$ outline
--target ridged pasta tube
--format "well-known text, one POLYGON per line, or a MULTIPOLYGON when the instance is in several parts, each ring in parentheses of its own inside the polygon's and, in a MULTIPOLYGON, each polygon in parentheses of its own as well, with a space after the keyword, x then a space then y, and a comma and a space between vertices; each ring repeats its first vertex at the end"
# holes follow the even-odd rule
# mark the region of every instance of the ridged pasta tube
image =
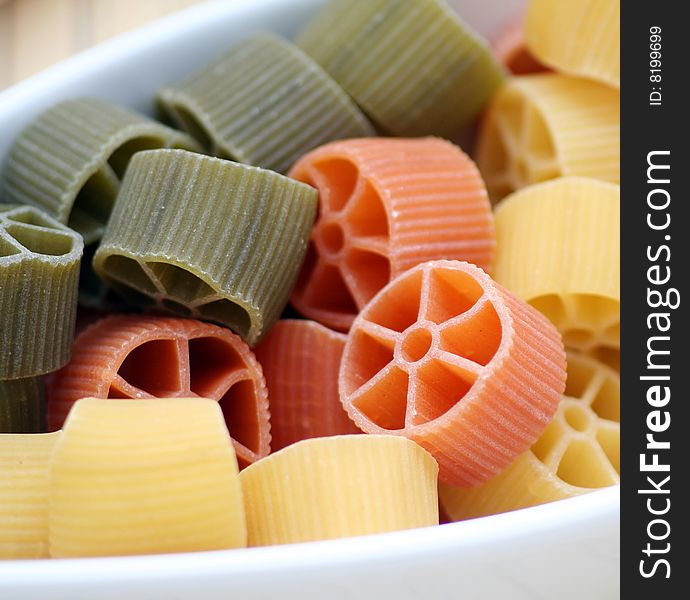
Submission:
POLYGON ((495 241, 493 216, 485 187, 475 163, 454 144, 436 137, 403 139, 385 138, 343 140, 324 145, 301 158, 290 172, 290 176, 316 187, 319 191, 319 214, 313 230, 306 261, 291 297, 292 304, 301 313, 331 328, 347 331, 356 315, 377 292, 393 278, 417 264, 434 259, 452 259, 465 260, 490 271, 493 264, 495 241))
POLYGON ((246 527, 236 458, 218 403, 200 398, 120 401, 84 399, 76 403, 66 422, 62 438, 55 448, 51 473, 49 536, 50 556, 55 557, 98 556, 195 551, 241 547, 246 545, 246 527))
POLYGON ((190 319, 140 315, 111 315, 93 324, 82 332, 75 341, 71 361, 51 378, 48 385, 48 425, 52 430, 61 428, 72 406, 81 398, 92 397, 117 399, 187 397, 202 397, 216 400, 220 404, 241 467, 269 454, 270 433, 268 401, 265 381, 260 366, 246 343, 228 329, 190 319))
POLYGON ((454 521, 499 513, 570 497, 618 483, 620 470, 620 382, 618 374, 610 368, 590 357, 568 353, 568 377, 565 391, 553 420, 535 444, 498 475, 483 485, 469 489, 457 488, 441 484, 439 490, 441 505, 448 516, 454 521))
POLYGON ((28 377, 28 378, 9 380, 0 380, 0 433, 41 433, 46 431, 46 411, 44 385, 41 377, 28 377))
POLYGON ((586 178, 568 177, 542 183, 522 189, 504 200, 495 210, 498 245, 495 277, 497 281, 546 315, 560 331, 566 346, 585 351, 595 351, 598 347, 620 349, 620 188, 616 185, 586 178))
POLYGON ((277 319, 285 305, 302 263, 317 207, 317 192, 312 187, 267 170, 178 150, 158 150, 138 153, 132 160, 102 242, 94 258, 94 269, 104 280, 127 298, 144 307, 153 305, 176 314, 214 321, 233 329, 251 345, 255 344, 277 319))
POLYGON ((119 188, 119 184, 131 156, 137 151, 164 147, 197 150, 199 146, 188 135, 165 126, 133 111, 102 100, 82 98, 62 102, 45 111, 26 127, 14 143, 8 154, 2 178, 2 188, 7 202, 35 205, 82 234, 87 245, 100 239, 119 188))
POLYGON ((578 76, 594 79, 614 87, 620 88, 620 0, 530 0, 526 22, 526 37, 529 48, 541 62, 563 72, 578 76))
POLYGON ((159 106, 173 121, 198 139, 213 155, 285 173, 299 156, 317 146, 335 139, 371 136, 376 132, 356 105, 321 67, 294 45, 273 34, 261 33, 252 36, 241 42, 224 55, 187 80, 160 90, 158 97, 159 106))
POLYGON ((55 446, 63 433, 57 432, 46 434, 0 434, 0 559, 39 558, 48 557, 48 536, 50 485, 50 459, 55 446))
POLYGON ((83 249, 83 242, 81 236, 35 207, 0 204, 0 381, 38 376, 58 369, 68 361, 74 332, 77 302, 79 270, 83 249))
POLYGON ((428 526, 438 524, 437 481, 438 466, 432 457, 418 445, 406 439, 382 435, 349 435, 305 440, 292 445, 248 467, 240 474, 246 510, 249 546, 257 546, 322 540, 428 526))
POLYGON ((303 439, 344 434, 354 434, 360 432, 348 416, 340 402, 338 388, 338 372, 346 338, 344 334, 332 331, 314 321, 304 320, 279 320, 255 350, 266 378, 271 416, 271 448, 274 452, 303 439))
POLYGON ((525 186, 561 176, 584 176, 615 183, 620 181, 620 92, 600 83, 553 73, 512 77, 499 91, 491 101, 479 131, 476 154, 477 162, 492 200, 497 201, 506 195, 525 186))
POLYGON ((352 2, 348 0, 330 0, 297 37, 297 44, 321 65, 357 102, 376 124, 394 135, 406 136, 437 135, 451 138, 480 111, 503 81, 503 70, 494 58, 483 39, 459 19, 442 0, 368 0, 364 2, 352 2))
POLYGON ((565 354, 560 336, 549 320, 494 281, 478 267, 462 261, 430 261, 406 271, 382 289, 353 321, 341 362, 339 384, 341 400, 353 421, 365 432, 409 437, 430 452, 439 463, 441 482, 470 488, 493 477, 533 444, 552 418, 565 385, 565 354))

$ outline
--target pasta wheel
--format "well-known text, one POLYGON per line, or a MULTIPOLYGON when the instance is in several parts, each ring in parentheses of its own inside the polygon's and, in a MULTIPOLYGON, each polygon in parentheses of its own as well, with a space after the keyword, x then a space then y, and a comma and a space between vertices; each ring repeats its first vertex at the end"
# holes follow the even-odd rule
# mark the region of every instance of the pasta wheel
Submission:
POLYGON ((495 277, 498 282, 545 314, 556 326, 561 333, 566 346, 590 352, 602 347, 617 351, 620 347, 620 187, 587 178, 563 178, 529 187, 515 193, 500 204, 495 211, 498 245, 495 277))
POLYGON ((68 361, 74 333, 79 271, 83 248, 82 237, 36 208, 0 204, 0 381, 38 376, 60 368, 68 361))
POLYGON ((50 380, 48 386, 48 424, 50 429, 60 428, 75 401, 88 396, 114 399, 184 397, 202 397, 214 399, 220 403, 241 465, 248 464, 268 454, 270 441, 267 393, 262 371, 253 354, 241 339, 226 329, 192 320, 152 316, 114 315, 97 322, 79 335, 75 343, 71 362, 50 380))
POLYGON ((303 439, 344 434, 353 434, 361 432, 349 418, 340 402, 338 388, 338 372, 346 335, 332 331, 313 321, 299 320, 280 320, 272 329, 255 351, 266 378, 271 416, 271 447, 273 452, 303 439))
POLYGON ((55 444, 61 436, 61 432, 46 434, 4 434, 0 436, 0 501, 0 559, 39 558, 48 556, 49 479, 49 463, 55 444))
POLYGON ((285 173, 300 156, 313 148, 335 139, 371 136, 376 132, 360 110, 321 67, 291 43, 273 34, 262 33, 251 36, 186 81, 164 89, 158 95, 159 104, 166 114, 205 145, 213 155, 285 173))
POLYGON ((198 150, 199 146, 192 138, 133 111, 102 100, 83 98, 64 101, 45 111, 27 126, 10 149, 0 185, 4 189, 6 201, 37 206, 82 235, 86 246, 79 281, 79 302, 92 307, 121 308, 122 302, 95 276, 91 265, 96 242, 101 238, 129 160, 135 152, 146 149, 166 147, 198 150))
POLYGON ((409 440, 392 436, 377 436, 351 435, 305 440, 288 447, 245 469, 240 475, 245 503, 249 546, 256 546, 313 541, 369 534, 434 525, 438 524, 437 464, 427 452, 409 440))
POLYGON ((101 238, 117 194, 120 180, 132 155, 140 150, 167 147, 199 150, 197 143, 184 133, 171 129, 135 112, 102 100, 83 98, 61 102, 44 112, 25 129, 15 142, 8 155, 3 175, 2 186, 7 202, 34 205, 46 211, 62 223, 79 232, 87 245, 101 238))
POLYGON ((386 131, 395 135, 413 137, 432 134, 451 138, 475 117, 503 81, 503 71, 492 55, 483 39, 460 20, 442 0, 370 0, 354 3, 348 0, 330 0, 298 36, 297 44, 319 63, 355 100, 374 121, 386 131))
POLYGON ((478 165, 492 200, 496 201, 513 191, 528 185, 562 176, 577 175, 618 183, 620 176, 620 95, 618 91, 597 83, 552 73, 513 77, 496 95, 489 106, 479 132, 476 157, 478 165))
POLYGON ((565 355, 560 336, 546 318, 490 279, 481 269, 460 261, 433 261, 414 267, 390 283, 367 305, 354 322, 342 357, 339 381, 341 400, 354 422, 366 433, 387 433, 412 439, 430 452, 439 463, 441 481, 466 488, 484 482, 507 466, 539 437, 554 414, 565 383, 565 355))
POLYGON ((9 433, 41 433, 46 431, 46 418, 44 386, 41 377, 29 377, 29 378, 0 381, 0 434, 9 433))
POLYGON ((504 65, 512 74, 521 75, 543 72, 548 69, 538 62, 526 46, 523 14, 515 18, 492 40, 491 45, 494 54, 500 63, 504 65))
POLYGON ((256 343, 279 317, 286 303, 304 257, 317 206, 317 192, 313 188, 273 172, 183 151, 158 150, 139 153, 132 159, 108 227, 94 258, 94 268, 100 277, 135 304, 211 321, 230 327, 251 345, 256 343))
POLYGON ((504 512, 565 498, 619 483, 620 465, 620 381, 617 373, 595 360, 586 356, 569 353, 566 389, 553 420, 536 443, 507 468, 485 484, 471 489, 456 488, 441 484, 439 490, 441 505, 452 520, 461 520, 504 512))
POLYGON ((531 51, 545 64, 565 73, 594 79, 615 87, 620 87, 620 0, 543 0, 530 0, 527 16, 526 31, 527 42, 531 51))
POLYGON ((76 403, 66 421, 63 436, 56 446, 52 462, 50 495, 49 548, 52 557, 98 556, 195 551, 242 547, 246 545, 246 526, 236 457, 217 402, 198 398, 161 399, 156 402, 141 400, 112 401, 87 398, 76 403))
POLYGON ((405 139, 376 138, 335 142, 322 147, 303 157, 290 172, 290 176, 315 186, 320 191, 320 210, 305 263, 291 298, 292 304, 299 312, 332 328, 346 331, 359 311, 390 280, 411 267, 428 260, 446 258, 467 260, 489 271, 493 261, 495 242, 492 214, 483 183, 475 165, 457 146, 437 138, 405 139))

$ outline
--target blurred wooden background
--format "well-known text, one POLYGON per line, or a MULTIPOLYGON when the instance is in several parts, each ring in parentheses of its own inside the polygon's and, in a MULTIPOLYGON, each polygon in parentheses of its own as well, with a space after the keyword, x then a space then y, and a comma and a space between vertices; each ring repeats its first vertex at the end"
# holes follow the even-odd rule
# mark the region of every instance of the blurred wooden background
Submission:
POLYGON ((203 0, 0 0, 0 90, 52 64, 115 35, 142 25, 157 18, 198 3, 203 0))

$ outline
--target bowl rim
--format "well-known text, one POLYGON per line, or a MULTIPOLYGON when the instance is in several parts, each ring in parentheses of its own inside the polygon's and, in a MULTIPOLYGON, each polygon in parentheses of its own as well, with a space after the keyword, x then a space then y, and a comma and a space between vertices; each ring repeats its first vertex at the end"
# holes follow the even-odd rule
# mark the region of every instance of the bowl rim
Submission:
MULTIPOLYGON (((520 544, 541 535, 570 535, 579 529, 606 524, 616 529, 620 521, 620 486, 616 485, 571 498, 501 514, 437 526, 374 535, 308 543, 204 552, 89 558, 10 560, 0 560, 0 589, 67 585, 76 582, 101 584, 105 581, 143 581, 236 574, 259 576, 277 572, 303 572, 340 565, 384 564, 425 554, 432 559, 452 553, 469 556, 489 552, 497 544, 520 544)), ((28 121, 36 110, 25 111, 24 106, 52 89, 64 90, 81 79, 147 52, 183 33, 187 36, 202 32, 214 20, 241 19, 243 14, 285 8, 285 0, 208 0, 106 41, 52 66, 0 92, 0 123, 7 115, 20 115, 28 121)), ((316 6, 321 0, 299 0, 303 6, 316 6)))
POLYGON ((102 582, 106 580, 153 580, 163 577, 170 579, 172 573, 180 577, 222 573, 227 576, 236 573, 261 575, 269 572, 322 569, 345 563, 352 565, 379 560, 387 563, 424 554, 431 557, 459 551, 472 556, 496 544, 514 543, 543 533, 558 534, 559 529, 576 528, 594 519, 617 522, 620 518, 620 486, 616 485, 570 498, 495 515, 429 527, 341 539, 293 544, 201 552, 88 558, 34 559, 0 561, 0 581, 6 586, 21 584, 40 576, 43 585, 80 581, 102 582))

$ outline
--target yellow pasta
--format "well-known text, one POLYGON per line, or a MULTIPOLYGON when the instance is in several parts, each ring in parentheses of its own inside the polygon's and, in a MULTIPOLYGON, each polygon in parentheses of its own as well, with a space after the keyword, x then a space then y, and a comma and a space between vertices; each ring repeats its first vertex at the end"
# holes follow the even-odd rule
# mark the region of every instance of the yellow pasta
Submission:
POLYGON ((23 558, 39 558, 48 556, 49 467, 50 458, 61 431, 47 434, 0 434, 0 559, 23 558))
POLYGON ((441 505, 451 520, 460 520, 504 512, 578 495, 601 487, 618 484, 620 469, 620 381, 617 373, 603 364, 587 356, 570 353, 568 357, 568 377, 565 393, 553 420, 535 444, 495 478, 476 488, 457 488, 441 484, 439 490, 441 505))
POLYGON ((620 0, 531 0, 526 17, 526 41, 529 48, 540 61, 556 70, 571 74, 594 79, 616 87, 620 87, 620 0))
POLYGON ((492 200, 497 201, 506 195, 527 185, 561 176, 578 175, 618 183, 620 178, 620 95, 618 91, 599 83, 558 74, 548 73, 514 77, 497 93, 489 106, 479 133, 477 149, 477 162, 492 200))
POLYGON ((579 177, 569 177, 530 186, 506 198, 495 210, 497 251, 494 275, 498 282, 545 314, 558 328, 567 347, 593 352, 600 348, 619 350, 620 344, 620 189, 617 185, 579 177))
POLYGON ((437 463, 427 452, 415 443, 402 437, 383 435, 345 435, 305 440, 289 446, 246 468, 240 475, 245 502, 249 545, 255 546, 301 542, 369 534, 438 524, 437 463))
POLYGON ((215 401, 197 398, 147 400, 111 400, 83 399, 75 404, 65 423, 63 437, 56 448, 53 461, 49 529, 50 554, 54 557, 92 556, 179 552, 241 547, 246 545, 246 529, 236 457, 220 408, 215 401))

